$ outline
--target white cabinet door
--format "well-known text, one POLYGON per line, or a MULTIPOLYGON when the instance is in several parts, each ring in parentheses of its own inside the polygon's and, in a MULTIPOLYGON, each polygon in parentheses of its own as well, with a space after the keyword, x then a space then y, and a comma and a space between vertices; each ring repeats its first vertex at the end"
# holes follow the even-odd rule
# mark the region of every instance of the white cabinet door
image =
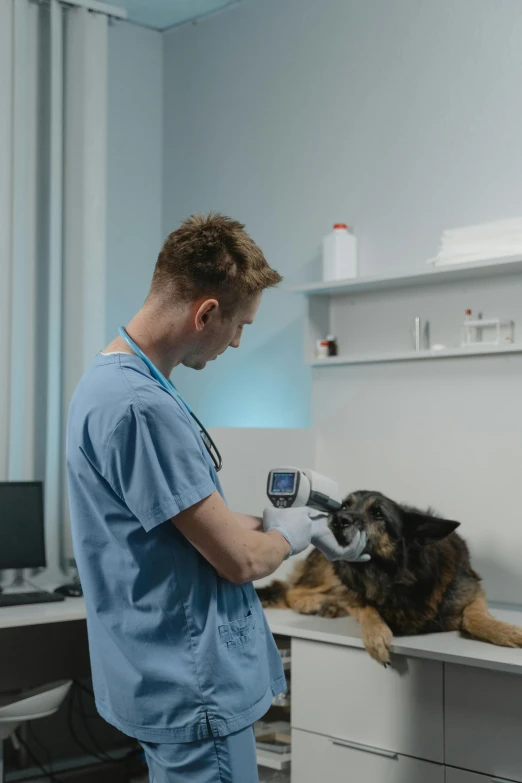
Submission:
POLYGON ((443 763, 443 671, 441 663, 428 660, 401 657, 396 660, 396 668, 379 666, 365 650, 295 638, 292 642, 292 727, 370 745, 414 757, 443 763))
POLYGON ((445 783, 510 783, 512 782, 501 778, 495 778, 488 775, 484 775, 472 772, 446 767, 446 774, 445 783))
POLYGON ((445 761, 449 765, 489 775, 494 779, 522 781, 522 676, 472 667, 447 664, 445 672, 445 761))
POLYGON ((347 745, 344 740, 338 740, 298 730, 292 730, 292 783, 444 783, 444 766, 410 758, 372 748, 362 749, 347 745))

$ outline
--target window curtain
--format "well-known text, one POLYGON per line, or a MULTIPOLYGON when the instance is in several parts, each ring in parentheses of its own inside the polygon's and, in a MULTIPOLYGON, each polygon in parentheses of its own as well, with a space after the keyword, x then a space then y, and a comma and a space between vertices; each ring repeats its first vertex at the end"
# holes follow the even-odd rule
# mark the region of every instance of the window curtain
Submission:
POLYGON ((81 374, 104 343, 106 229, 108 15, 57 0, 36 3, 29 0, 0 0, 0 481, 44 480, 47 574, 58 577, 72 556, 69 531, 65 473, 65 425, 68 403, 81 374))

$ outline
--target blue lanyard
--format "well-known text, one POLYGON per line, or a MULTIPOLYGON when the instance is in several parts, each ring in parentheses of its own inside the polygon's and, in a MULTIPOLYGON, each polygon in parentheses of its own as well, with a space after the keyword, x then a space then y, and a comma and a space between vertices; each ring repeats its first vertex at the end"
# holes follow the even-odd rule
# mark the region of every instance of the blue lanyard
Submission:
POLYGON ((200 435, 207 451, 214 465, 216 472, 220 472, 222 465, 222 458, 216 445, 211 437, 201 422, 194 413, 172 382, 164 376, 161 372, 132 339, 128 334, 123 326, 118 327, 118 333, 132 350, 146 365, 153 376, 170 395, 181 402, 189 414, 196 423, 200 429, 200 435))
POLYGON ((194 415, 191 409, 170 379, 167 379, 149 358, 129 336, 124 327, 120 326, 118 329, 118 333, 138 357, 143 360, 146 365, 156 379, 172 396, 176 397, 182 402, 189 414, 194 415))

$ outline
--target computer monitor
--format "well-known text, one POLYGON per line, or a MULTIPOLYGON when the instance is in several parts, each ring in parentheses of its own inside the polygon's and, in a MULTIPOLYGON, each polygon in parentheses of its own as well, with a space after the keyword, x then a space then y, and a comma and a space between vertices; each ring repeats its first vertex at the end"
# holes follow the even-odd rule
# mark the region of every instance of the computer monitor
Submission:
POLYGON ((0 482, 0 570, 7 569, 39 568, 46 566, 44 529, 43 493, 43 483, 36 482, 0 482))

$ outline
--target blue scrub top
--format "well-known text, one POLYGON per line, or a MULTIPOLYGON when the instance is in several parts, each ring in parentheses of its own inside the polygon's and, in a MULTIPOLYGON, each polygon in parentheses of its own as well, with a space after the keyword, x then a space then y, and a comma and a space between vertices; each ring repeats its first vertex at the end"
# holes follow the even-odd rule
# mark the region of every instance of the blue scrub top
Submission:
POLYGON ((267 711, 274 695, 286 689, 281 660, 252 583, 235 585, 220 576, 169 520, 217 490, 223 495, 217 474, 191 415, 153 377, 143 361, 133 354, 99 354, 81 379, 71 401, 67 430, 67 470, 73 546, 85 597, 92 673, 98 711, 106 720, 130 736, 152 742, 182 742, 229 734, 250 725, 267 711))

